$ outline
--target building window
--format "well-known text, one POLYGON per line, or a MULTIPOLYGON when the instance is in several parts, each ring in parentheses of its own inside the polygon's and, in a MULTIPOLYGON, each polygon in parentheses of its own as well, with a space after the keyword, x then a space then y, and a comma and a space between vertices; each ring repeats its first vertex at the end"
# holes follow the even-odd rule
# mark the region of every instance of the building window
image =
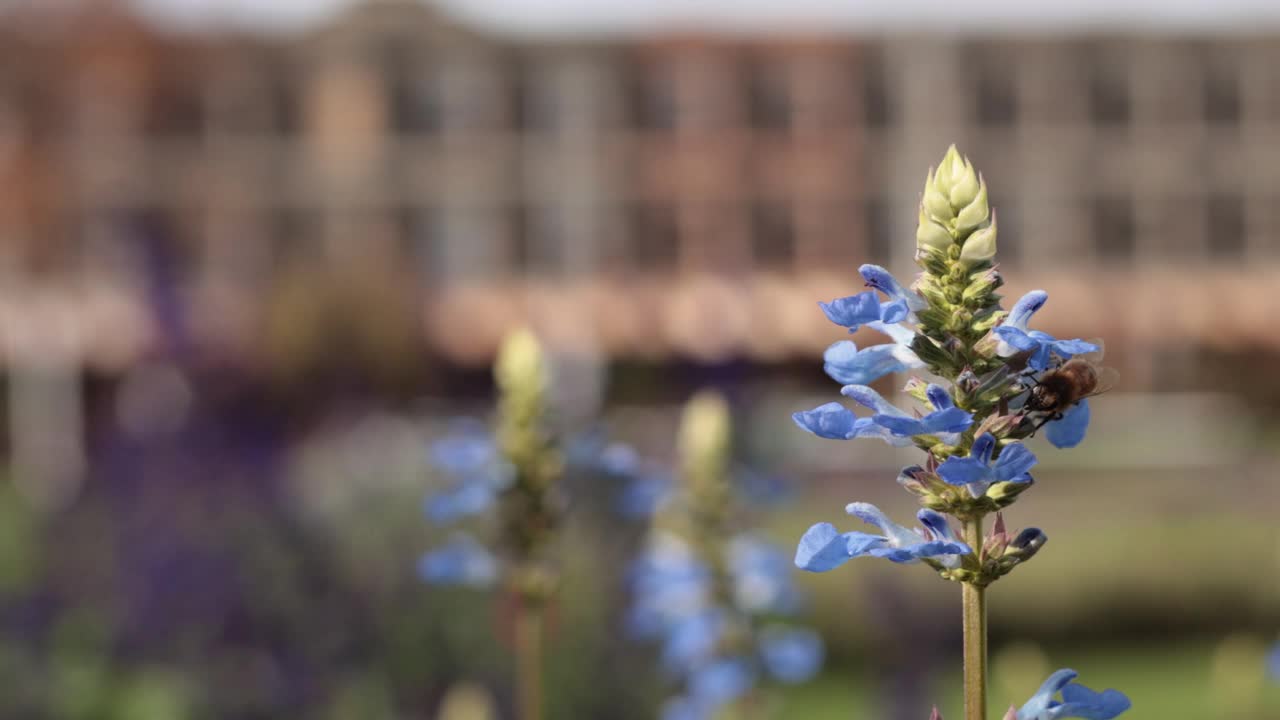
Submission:
POLYGON ((1219 66, 1211 65, 1205 68, 1203 91, 1203 116, 1206 123, 1212 126, 1233 126, 1239 124, 1241 113, 1241 104, 1239 79, 1237 74, 1219 66))
POLYGON ((1091 214, 1095 255, 1100 259, 1116 261, 1128 261, 1133 258, 1136 246, 1133 200, 1127 196, 1097 196, 1092 201, 1091 214))
POLYGON ((1006 53, 996 51, 979 54, 983 59, 977 65, 977 85, 975 95, 975 119, 981 127, 1006 127, 1014 124, 1017 120, 1017 93, 1015 72, 1016 66, 1008 57, 1006 53))
POLYGON ((1247 231, 1244 198, 1237 194, 1215 194, 1208 198, 1206 212, 1206 233, 1209 255, 1216 259, 1234 259, 1242 257, 1245 253, 1247 238, 1247 231))
POLYGON ((668 131, 676 128, 677 114, 677 89, 674 75, 667 68, 641 64, 632 78, 630 92, 633 118, 636 129, 652 131, 668 131))
POLYGON ((867 127, 875 129, 883 129, 893 124, 895 114, 883 54, 876 50, 867 47, 862 54, 861 77, 861 93, 863 109, 863 119, 867 127))
POLYGON ((778 202, 759 202, 752 209, 752 253, 756 267, 788 268, 792 265, 795 254, 795 236, 793 219, 789 206, 778 202))
POLYGON ((893 242, 889 208, 889 204, 884 198, 876 197, 867 200, 864 207, 864 217, 866 237, 866 250, 871 263, 886 266, 892 263, 892 250, 893 242))
POLYGON ((772 63, 761 62, 750 65, 748 70, 749 94, 749 107, 751 124, 754 129, 772 131, 786 131, 792 124, 792 109, 785 64, 776 61, 772 63))
POLYGON ((629 255, 635 267, 641 271, 669 270, 675 267, 679 249, 679 234, 674 208, 667 204, 647 204, 636 209, 632 229, 629 255))
POLYGON ((1106 63, 1095 61, 1090 64, 1089 93, 1090 117, 1094 125, 1105 127, 1121 126, 1129 123, 1131 114, 1130 101, 1130 88, 1125 67, 1117 63, 1106 63))
POLYGON ((440 130, 443 124, 443 109, 439 83, 427 64, 414 54, 393 48, 387 50, 383 59, 383 75, 385 79, 388 111, 393 132, 400 134, 414 134, 435 132, 440 130))

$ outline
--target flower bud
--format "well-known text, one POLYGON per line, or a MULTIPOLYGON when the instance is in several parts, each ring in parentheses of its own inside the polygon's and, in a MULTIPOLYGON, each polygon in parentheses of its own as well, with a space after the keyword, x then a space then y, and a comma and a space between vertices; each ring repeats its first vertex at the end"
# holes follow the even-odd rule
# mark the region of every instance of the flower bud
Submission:
POLYGON ((1014 502, 1018 495, 1030 488, 1034 481, 1028 481, 1026 482, 999 482, 995 483, 988 488, 986 493, 986 497, 992 500, 999 507, 1006 507, 1014 502))
POLYGON ((539 342, 532 332, 526 329, 521 329, 510 334, 503 341, 494 365, 495 378, 499 386, 507 391, 539 393, 547 387, 548 371, 545 355, 539 342))
POLYGON ((970 280, 969 285, 962 291, 962 301, 970 301, 986 297, 1002 285, 1003 281, 999 273, 993 268, 978 274, 970 280))
POLYGON ((1034 556, 1047 541, 1047 535, 1038 528, 1030 527, 1022 530, 1019 534, 1009 545, 1010 553, 1017 553, 1021 560, 1026 560, 1034 556))
POLYGON ((1010 707, 1006 714, 1001 720, 1017 720, 1017 708, 1014 706, 1010 706, 1010 707))
POLYGON ((938 710, 937 706, 934 706, 931 714, 929 720, 943 720, 942 716, 938 710))
POLYGON ((682 416, 678 437, 678 447, 685 475, 697 486, 706 483, 718 485, 727 478, 731 433, 728 405, 722 396, 713 392, 700 392, 687 403, 682 416))
POLYGON ((990 214, 987 189, 984 181, 979 180, 979 186, 976 194, 970 202, 958 209, 956 216, 955 229, 962 236, 976 228, 986 221, 990 214))
POLYGON ((955 216, 955 212, 951 205, 948 196, 938 188, 932 170, 927 178, 922 205, 928 217, 939 223, 945 223, 951 221, 955 216))
POLYGON ((983 264, 989 263, 993 260, 996 253, 996 240, 997 226, 996 219, 993 214, 989 225, 975 232, 968 237, 961 249, 960 260, 966 267, 972 267, 983 264))
POLYGON ((942 225, 930 219, 922 202, 920 208, 918 226, 916 236, 918 248, 930 248, 944 252, 948 247, 954 243, 954 239, 949 231, 942 225))

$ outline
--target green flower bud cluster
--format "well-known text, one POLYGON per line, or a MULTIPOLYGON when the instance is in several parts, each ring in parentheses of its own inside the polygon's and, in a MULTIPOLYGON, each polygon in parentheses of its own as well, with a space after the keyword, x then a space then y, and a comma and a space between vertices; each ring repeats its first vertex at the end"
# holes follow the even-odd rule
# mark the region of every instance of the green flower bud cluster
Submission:
POLYGON ((551 373, 545 354, 536 337, 529 330, 520 330, 505 338, 495 363, 494 372, 500 396, 498 411, 497 441, 502 453, 514 470, 514 482, 502 495, 500 515, 504 549, 512 563, 511 580, 516 591, 528 599, 545 599, 554 590, 555 574, 548 561, 548 547, 556 533, 560 512, 556 485, 563 473, 563 460, 550 421, 550 402, 551 373))
POLYGON ((998 289, 1003 281, 993 266, 996 250, 997 221, 989 205, 987 186, 970 163, 952 145, 939 166, 928 173, 919 212, 916 261, 925 270, 914 289, 929 303, 929 307, 919 312, 919 336, 912 348, 934 373, 952 378, 967 367, 980 373, 993 368, 998 363, 975 352, 973 347, 1000 319, 998 289))

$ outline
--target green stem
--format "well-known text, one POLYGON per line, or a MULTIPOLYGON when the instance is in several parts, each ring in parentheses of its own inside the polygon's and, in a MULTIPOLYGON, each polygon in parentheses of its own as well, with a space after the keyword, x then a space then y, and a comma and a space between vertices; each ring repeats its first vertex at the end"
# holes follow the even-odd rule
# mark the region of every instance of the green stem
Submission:
POLYGON ((543 610, 541 604, 529 598, 520 598, 515 619, 516 672, 518 714, 519 720, 541 720, 543 707, 542 686, 542 656, 543 610))
MULTIPOLYGON (((984 587, 965 582, 962 586, 963 616, 963 659, 965 720, 987 720, 987 613, 984 587)), ((983 540, 982 517, 963 521, 964 540, 980 558, 983 540)))

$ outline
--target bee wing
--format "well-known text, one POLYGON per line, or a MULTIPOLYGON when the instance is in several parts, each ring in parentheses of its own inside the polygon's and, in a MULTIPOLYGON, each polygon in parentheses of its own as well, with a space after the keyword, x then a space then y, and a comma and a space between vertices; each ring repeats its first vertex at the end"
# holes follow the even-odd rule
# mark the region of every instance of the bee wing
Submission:
POLYGON ((1097 384, 1095 389, 1089 394, 1092 396, 1106 392, 1114 388, 1120 379, 1120 374, 1116 369, 1108 367, 1102 367, 1094 365, 1094 369, 1097 376, 1097 384))

